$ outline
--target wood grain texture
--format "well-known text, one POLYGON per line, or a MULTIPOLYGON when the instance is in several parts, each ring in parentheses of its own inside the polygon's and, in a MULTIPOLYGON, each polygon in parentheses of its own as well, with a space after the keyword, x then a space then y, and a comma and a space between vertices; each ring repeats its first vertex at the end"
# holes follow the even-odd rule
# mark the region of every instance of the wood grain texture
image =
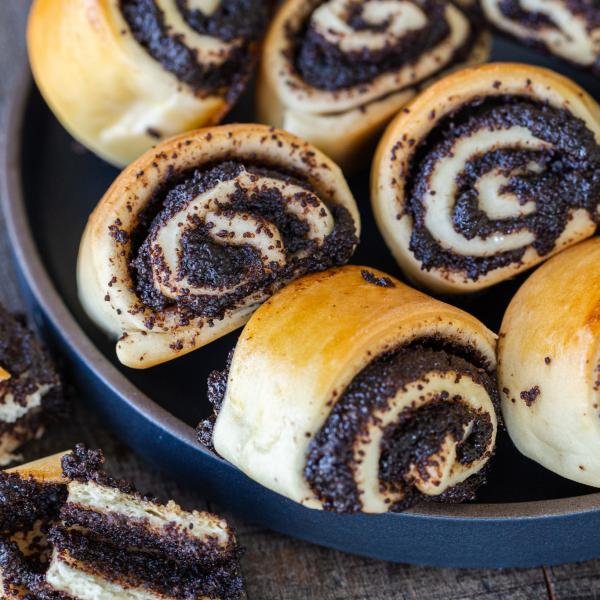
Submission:
MULTIPOLYGON (((471 570, 437 569, 398 565, 351 556, 287 538, 232 518, 246 552, 242 562, 250 600, 506 600, 533 600, 551 598, 559 600, 600 600, 600 560, 545 569, 511 570, 471 570)), ((151 491, 163 499, 172 498, 187 508, 204 508, 202 490, 188 490, 145 464, 112 436, 95 417, 84 409, 77 392, 72 390, 74 414, 67 424, 38 441, 30 444, 24 453, 27 460, 65 449, 80 441, 105 450, 110 471, 115 475, 131 478, 142 491, 151 491)), ((0 109, 4 103, 17 74, 16 67, 24 51, 24 26, 28 2, 24 0, 1 0, 0 8, 0 109)), ((0 298, 13 309, 21 307, 3 222, 0 223, 0 298)))

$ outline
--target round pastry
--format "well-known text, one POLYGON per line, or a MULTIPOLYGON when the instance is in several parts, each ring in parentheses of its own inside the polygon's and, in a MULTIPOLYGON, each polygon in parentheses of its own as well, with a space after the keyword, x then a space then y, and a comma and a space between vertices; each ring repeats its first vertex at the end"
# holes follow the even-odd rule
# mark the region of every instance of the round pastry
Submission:
POLYGON ((256 61, 258 42, 266 25, 269 3, 259 0, 35 0, 30 14, 28 30, 29 55, 35 79, 44 97, 58 118, 74 137, 99 155, 115 165, 125 165, 163 138, 199 127, 218 123, 242 92, 256 61))
POLYGON ((195 349, 243 325, 258 305, 279 288, 298 276, 348 262, 359 239, 359 216, 355 201, 339 168, 317 149, 288 133, 259 125, 230 125, 201 130, 170 139, 141 157, 121 173, 90 217, 82 239, 78 262, 78 285, 82 305, 97 324, 118 338, 117 357, 126 365, 138 368, 150 367, 195 349))
POLYGON ((489 54, 489 38, 486 32, 478 33, 466 12, 452 2, 444 0, 368 0, 287 0, 281 7, 268 32, 262 56, 257 87, 259 120, 295 133, 317 145, 343 167, 354 165, 364 147, 415 93, 417 89, 441 73, 465 63, 485 61, 489 54))
POLYGON ((600 74, 600 5, 597 1, 583 0, 480 0, 482 11, 490 22, 499 29, 528 44, 543 48, 549 53, 600 74))
MULTIPOLYGON (((259 483, 306 506, 336 511, 378 513, 405 509, 420 498, 457 502, 470 498, 483 479, 483 470, 494 449, 497 426, 495 366, 495 336, 473 317, 416 291, 376 270, 350 266, 310 275, 292 283, 266 302, 253 316, 239 338, 227 372, 212 374, 209 387, 210 399, 218 409, 212 440, 217 452, 259 483)), ((209 441, 211 421, 200 426, 200 441, 209 441)))
POLYGON ((441 293, 463 293, 482 289, 520 273, 562 249, 594 234, 600 215, 600 106, 575 83, 551 71, 522 64, 489 64, 460 71, 439 81, 410 103, 389 126, 377 150, 372 171, 372 201, 376 219, 384 239, 407 276, 419 284, 441 293))
POLYGON ((562 476, 591 486, 600 487, 600 238, 594 238, 570 249, 553 258, 534 273, 521 287, 509 305, 502 324, 498 352, 498 373, 504 417, 511 439, 523 454, 562 476))

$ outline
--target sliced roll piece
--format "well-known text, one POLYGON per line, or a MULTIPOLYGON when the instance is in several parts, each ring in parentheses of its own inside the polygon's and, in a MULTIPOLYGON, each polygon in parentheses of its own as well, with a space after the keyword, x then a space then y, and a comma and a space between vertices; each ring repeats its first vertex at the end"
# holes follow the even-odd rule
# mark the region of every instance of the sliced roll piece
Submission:
POLYGON ((481 7, 486 17, 495 27, 529 45, 541 48, 554 55, 567 60, 576 65, 591 70, 596 74, 600 73, 600 3, 588 0, 480 0, 481 7))
POLYGON ((49 355, 32 331, 24 324, 23 320, 13 315, 0 305, 0 466, 6 466, 17 458, 13 453, 29 440, 40 438, 48 427, 58 424, 66 409, 66 405, 59 376, 49 355))
POLYGON ((489 37, 483 27, 477 27, 466 10, 447 0, 368 0, 286 0, 270 26, 265 42, 257 82, 258 114, 261 121, 286 129, 314 143, 345 168, 356 166, 365 147, 402 106, 423 86, 442 73, 466 63, 485 61, 489 54, 489 37))
POLYGON ((218 409, 214 429, 211 419, 199 426, 200 441, 212 441, 217 452, 259 483, 308 507, 335 511, 379 513, 402 510, 420 499, 456 502, 471 498, 484 478, 484 469, 494 449, 497 427, 495 373, 495 336, 473 317, 416 291, 379 271, 352 266, 303 277, 280 291, 257 311, 241 334, 228 369, 211 377, 211 400, 218 409))
POLYGON ((93 0, 85 2, 70 0, 34 0, 29 18, 28 37, 29 55, 35 79, 44 97, 58 118, 74 137, 101 157, 119 166, 129 163, 160 140, 191 129, 218 123, 243 91, 255 65, 259 41, 264 31, 271 4, 262 0, 93 0))
POLYGON ((53 556, 47 574, 47 579, 54 589, 67 597, 82 600, 132 600, 241 600, 245 597, 237 565, 220 565, 210 570, 204 570, 188 565, 186 561, 166 562, 152 553, 141 553, 101 543, 78 531, 55 528, 51 536, 54 547, 53 556))
POLYGON ((521 452, 559 475, 590 486, 600 487, 600 238, 595 238, 578 245, 553 258, 535 272, 521 287, 509 305, 502 323, 498 350, 499 380, 504 418, 510 437, 521 452))
POLYGON ((53 555, 46 574, 47 582, 54 590, 82 600, 95 600, 99 598, 196 599, 236 600, 244 597, 243 585, 237 559, 239 552, 234 534, 225 520, 205 512, 186 512, 173 502, 165 504, 141 495, 128 483, 115 480, 103 471, 103 458, 101 453, 79 446, 62 460, 64 475, 70 479, 67 498, 60 511, 60 522, 51 532, 53 555))
POLYGON ((388 128, 378 148, 372 171, 372 202, 378 226, 394 257, 410 279, 439 293, 464 293, 483 289, 534 266, 555 253, 594 234, 600 219, 600 106, 575 83, 551 71, 527 65, 497 63, 470 68, 442 79, 408 105, 388 128))
POLYGON ((98 325, 117 338, 117 356, 126 365, 137 368, 151 367, 197 348, 243 325, 257 306, 288 281, 306 273, 346 263, 355 249, 359 233, 359 216, 355 201, 339 168, 317 149, 290 134, 260 125, 228 125, 173 138, 142 157, 120 174, 90 217, 81 244, 78 263, 78 281, 81 303, 98 325))
POLYGON ((97 600, 123 598, 182 600, 194 599, 239 600, 245 597, 238 561, 239 551, 234 533, 225 520, 205 512, 187 512, 171 501, 165 504, 141 495, 128 483, 111 478, 103 469, 104 459, 101 452, 78 445, 72 452, 59 454, 8 472, 0 472, 0 582, 4 598, 19 600, 97 600))
POLYGON ((43 600, 59 600, 61 596, 55 596, 46 584, 44 575, 52 550, 47 537, 48 529, 58 518, 60 507, 67 497, 66 480, 62 475, 61 460, 65 453, 59 453, 0 473, 0 596, 6 600, 28 600, 32 598, 43 600))
POLYGON ((192 563, 204 567, 209 567, 235 559, 237 550, 235 536, 228 524, 224 519, 206 512, 185 512, 173 501, 163 504, 143 496, 134 490, 131 485, 113 479, 100 470, 102 465, 92 452, 79 447, 63 460, 64 473, 69 478, 67 499, 61 510, 61 523, 64 528, 74 529, 99 539, 106 540, 116 546, 144 552, 156 553, 169 560, 192 563))

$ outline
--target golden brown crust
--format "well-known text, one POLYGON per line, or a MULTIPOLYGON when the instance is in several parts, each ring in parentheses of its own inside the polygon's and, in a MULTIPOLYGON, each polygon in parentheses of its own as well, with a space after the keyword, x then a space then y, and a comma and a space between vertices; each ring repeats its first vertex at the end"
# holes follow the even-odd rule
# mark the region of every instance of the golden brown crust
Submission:
POLYGON ((82 239, 78 262, 78 284, 81 300, 86 310, 96 323, 112 335, 120 338, 116 348, 119 358, 124 364, 137 368, 146 368, 192 351, 243 325, 262 298, 249 299, 226 311, 223 318, 196 317, 184 324, 172 310, 156 311, 142 304, 136 293, 129 264, 131 245, 130 233, 136 226, 140 212, 146 207, 154 194, 173 174, 217 164, 221 161, 235 160, 298 174, 306 179, 319 198, 331 206, 341 206, 349 213, 357 236, 360 229, 360 219, 354 199, 340 170, 333 162, 311 145, 290 134, 261 125, 237 124, 207 129, 177 136, 151 150, 124 170, 109 189, 91 215, 82 239), (115 222, 118 229, 127 233, 125 242, 114 238, 115 222))
POLYGON ((509 305, 501 327, 499 347, 499 383, 502 393, 502 405, 506 424, 512 439, 522 453, 562 476, 600 488, 600 418, 600 239, 594 238, 557 255, 537 270, 521 287, 509 305))
MULTIPOLYGON (((214 445, 218 453, 264 485, 310 507, 322 507, 303 475, 309 445, 354 377, 377 357, 420 339, 438 339, 448 344, 471 348, 493 372, 495 362, 495 336, 471 315, 429 297, 374 269, 348 266, 305 277, 290 284, 257 310, 241 334, 233 356, 225 398, 215 426, 214 445)), ((471 385, 454 374, 449 381, 437 381, 435 375, 418 389, 398 392, 396 408, 380 417, 390 419, 407 403, 415 407, 426 400, 428 386, 452 390, 451 398, 457 397, 453 386, 471 385)), ((368 489, 362 490, 362 511, 385 512, 390 506, 366 483, 368 489)), ((495 430, 495 413, 486 394, 478 390, 469 399, 479 410, 488 411, 495 430)), ((376 423, 369 439, 381 438, 381 428, 376 423)), ((371 483, 377 480, 377 473, 367 470, 364 477, 371 483)), ((373 459, 377 465, 379 449, 374 441, 373 459)), ((425 493, 438 494, 424 485, 425 493)))
POLYGON ((59 483, 66 483, 67 481, 62 474, 62 466, 61 461, 67 452, 62 452, 52 455, 5 470, 9 473, 17 473, 23 478, 31 478, 40 483, 46 483, 50 484, 59 483))
POLYGON ((230 107, 230 100, 221 93, 199 94, 163 68, 134 38, 119 9, 118 3, 111 0, 35 0, 30 13, 27 36, 30 61, 35 79, 44 97, 62 124, 82 143, 104 159, 119 166, 129 163, 157 142, 157 136, 164 138, 180 132, 218 123, 230 107))
MULTIPOLYGON (((596 228, 593 216, 581 210, 570 211, 572 218, 550 253, 542 256, 530 245, 524 247, 524 253, 520 260, 490 270, 475 278, 459 269, 433 267, 426 270, 409 247, 414 226, 413 218, 407 210, 406 181, 419 145, 445 116, 474 101, 504 96, 530 99, 560 109, 564 109, 583 122, 595 137, 596 143, 600 143, 600 106, 576 83, 553 71, 529 65, 513 63, 491 63, 462 70, 441 79, 410 102, 388 127, 378 146, 372 168, 371 181, 372 205, 379 228, 397 262, 412 281, 439 293, 465 293, 479 290, 511 277, 541 262, 549 256, 593 234, 596 228)), ((447 218, 441 211, 434 216, 438 220, 447 218)), ((451 191, 457 184, 450 180, 446 185, 451 191)), ((441 244, 454 251, 450 242, 441 244)), ((483 147, 471 152, 485 152, 487 148, 483 147)), ((485 142, 491 144, 494 139, 490 138, 485 142)))

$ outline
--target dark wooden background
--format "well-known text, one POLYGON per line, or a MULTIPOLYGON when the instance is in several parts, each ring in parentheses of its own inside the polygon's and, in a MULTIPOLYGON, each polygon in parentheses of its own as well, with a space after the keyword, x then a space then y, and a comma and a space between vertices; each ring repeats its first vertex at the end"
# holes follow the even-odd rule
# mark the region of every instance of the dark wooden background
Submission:
MULTIPOLYGON (((585 600, 600 599, 600 561, 526 570, 474 570, 436 569, 393 564, 351 556, 290 539, 233 518, 240 541, 247 551, 242 561, 249 599, 254 600, 291 600, 310 599, 329 600, 362 599, 385 600, 447 600, 460 599, 496 600, 503 599, 526 600, 549 599, 568 600, 585 600)), ((150 469, 107 431, 93 414, 86 413, 78 404, 77 391, 73 390, 74 415, 72 420, 58 431, 52 431, 42 440, 29 445, 26 455, 30 458, 65 449, 80 441, 105 450, 111 472, 134 480, 141 490, 150 491, 164 498, 173 498, 187 508, 205 508, 201 490, 186 489, 178 485, 163 474, 150 469)), ((28 0, 0 0, 0 109, 4 104, 24 52, 24 31, 28 0)), ((3 223, 0 223, 0 298, 16 311, 20 308, 19 295, 3 223)))

